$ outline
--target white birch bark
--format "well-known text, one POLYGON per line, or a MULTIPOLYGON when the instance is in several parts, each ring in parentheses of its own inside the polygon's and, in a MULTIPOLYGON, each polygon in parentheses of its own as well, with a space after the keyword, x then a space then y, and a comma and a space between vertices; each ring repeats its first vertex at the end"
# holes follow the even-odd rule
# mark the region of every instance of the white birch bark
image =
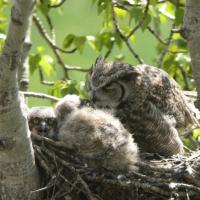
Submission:
POLYGON ((197 102, 196 100, 195 105, 199 110, 200 108, 200 0, 187 0, 186 3, 184 19, 183 36, 187 39, 189 51, 190 52, 192 68, 193 73, 196 84, 197 90, 197 102))
POLYGON ((31 13, 34 5, 34 0, 15 0, 15 3, 11 11, 11 20, 4 48, 2 53, 0 56, 0 200, 16 200, 39 199, 38 197, 34 197, 30 191, 35 190, 38 185, 39 179, 34 159, 34 156, 27 123, 26 115, 20 105, 20 101, 18 87, 17 73, 21 58, 23 44, 30 18, 31 13))

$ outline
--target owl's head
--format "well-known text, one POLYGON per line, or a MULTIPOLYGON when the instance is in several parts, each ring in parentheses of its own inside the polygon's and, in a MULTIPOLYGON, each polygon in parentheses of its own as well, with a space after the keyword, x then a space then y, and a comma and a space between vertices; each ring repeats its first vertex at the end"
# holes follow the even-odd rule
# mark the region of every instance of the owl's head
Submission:
POLYGON ((29 110, 28 117, 29 128, 31 132, 38 134, 42 136, 48 137, 52 139, 55 139, 56 133, 56 128, 57 124, 55 115, 54 110, 52 107, 47 107, 43 106, 45 107, 33 107, 29 110))
POLYGON ((131 85, 130 81, 133 82, 140 73, 138 70, 129 64, 125 63, 117 62, 105 62, 103 58, 102 57, 98 57, 95 63, 92 67, 89 75, 88 76, 88 85, 87 83, 88 91, 89 95, 91 99, 95 104, 98 107, 105 107, 112 108, 116 107, 126 100, 129 96, 131 91, 131 85))
POLYGON ((58 127, 60 127, 70 113, 78 109, 83 106, 91 106, 89 100, 83 99, 76 95, 71 95, 69 94, 65 96, 65 97, 58 101, 55 107, 55 113, 58 123, 58 127))

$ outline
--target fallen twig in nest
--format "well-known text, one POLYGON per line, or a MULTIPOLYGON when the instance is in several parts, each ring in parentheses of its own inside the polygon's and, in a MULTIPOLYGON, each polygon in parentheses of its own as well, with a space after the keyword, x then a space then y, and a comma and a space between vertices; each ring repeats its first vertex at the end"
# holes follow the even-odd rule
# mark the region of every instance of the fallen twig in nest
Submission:
POLYGON ((141 200, 150 199, 180 199, 191 200, 200 199, 200 151, 198 151, 191 153, 186 156, 174 156, 170 158, 162 158, 158 155, 146 154, 141 155, 141 161, 138 165, 140 171, 128 174, 118 174, 102 169, 98 171, 90 168, 84 163, 79 158, 78 152, 75 151, 66 147, 64 143, 48 139, 37 135, 33 135, 34 147, 36 159, 38 165, 40 169, 43 185, 41 189, 35 192, 43 192, 43 199, 48 200, 52 199, 61 200, 112 200, 131 200, 136 199, 141 200))

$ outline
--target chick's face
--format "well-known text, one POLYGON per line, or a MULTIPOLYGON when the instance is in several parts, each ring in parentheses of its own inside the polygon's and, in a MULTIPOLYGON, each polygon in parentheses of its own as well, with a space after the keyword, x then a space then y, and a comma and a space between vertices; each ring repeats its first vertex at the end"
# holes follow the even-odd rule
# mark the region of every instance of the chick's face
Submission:
POLYGON ((56 123, 56 122, 55 118, 50 118, 52 117, 47 118, 43 118, 35 117, 36 118, 31 118, 29 121, 29 127, 30 131, 39 135, 46 137, 50 137, 54 134, 56 123))

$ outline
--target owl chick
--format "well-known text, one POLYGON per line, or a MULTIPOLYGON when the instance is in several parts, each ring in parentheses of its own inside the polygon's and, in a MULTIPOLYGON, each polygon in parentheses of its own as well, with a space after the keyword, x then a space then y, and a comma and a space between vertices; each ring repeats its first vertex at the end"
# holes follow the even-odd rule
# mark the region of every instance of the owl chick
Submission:
POLYGON ((198 126, 198 123, 188 106, 186 98, 176 82, 165 72, 157 68, 143 64, 135 67, 129 64, 118 62, 110 62, 106 63, 102 57, 99 57, 91 70, 88 80, 88 90, 90 98, 97 107, 107 107, 113 110, 115 114, 129 131, 134 134, 134 137, 140 148, 145 151, 158 153, 165 156, 171 156, 171 155, 183 152, 183 145, 179 137, 179 134, 183 134, 189 130, 193 126, 198 126))
POLYGON ((98 169, 102 169, 102 168, 114 171, 122 171, 126 172, 128 171, 137 170, 136 164, 138 161, 138 148, 136 144, 133 140, 132 136, 123 126, 119 120, 115 118, 110 114, 100 110, 96 110, 92 108, 87 107, 83 107, 83 108, 75 110, 69 114, 62 125, 59 130, 58 139, 65 142, 69 148, 74 148, 78 150, 79 154, 84 161, 91 167, 98 169))
POLYGON ((42 136, 47 137, 52 139, 56 139, 57 128, 57 124, 55 115, 54 110, 52 107, 47 107, 43 106, 45 107, 33 107, 29 110, 28 117, 29 128, 31 132, 38 134, 42 136))
POLYGON ((74 95, 66 95, 65 97, 58 101, 55 107, 55 113, 58 124, 58 127, 61 127, 62 123, 66 120, 65 119, 71 112, 80 108, 83 106, 91 106, 90 102, 89 101, 85 99, 81 99, 80 96, 74 95))

